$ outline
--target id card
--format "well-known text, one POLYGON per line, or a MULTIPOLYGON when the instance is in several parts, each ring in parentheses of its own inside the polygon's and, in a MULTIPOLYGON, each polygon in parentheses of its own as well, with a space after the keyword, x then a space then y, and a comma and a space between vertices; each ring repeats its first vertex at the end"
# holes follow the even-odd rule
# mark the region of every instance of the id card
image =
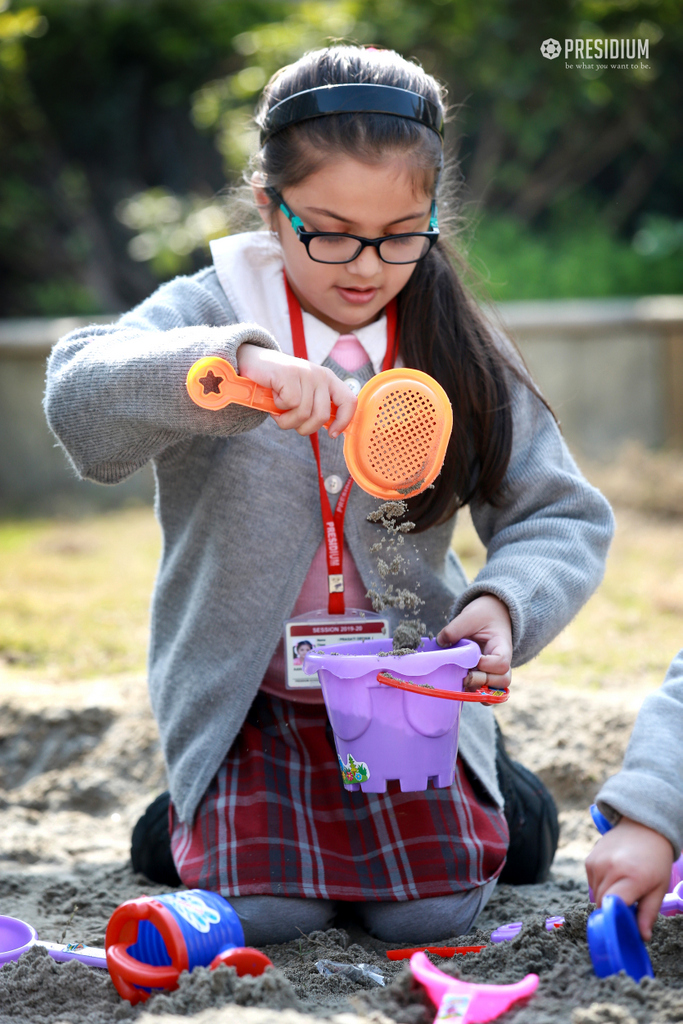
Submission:
POLYGON ((303 658, 311 651, 351 641, 374 640, 389 637, 389 620, 371 611, 348 609, 344 615, 331 615, 323 610, 310 612, 286 621, 284 631, 285 665, 286 687, 290 689, 320 688, 317 673, 308 676, 303 669, 303 658))

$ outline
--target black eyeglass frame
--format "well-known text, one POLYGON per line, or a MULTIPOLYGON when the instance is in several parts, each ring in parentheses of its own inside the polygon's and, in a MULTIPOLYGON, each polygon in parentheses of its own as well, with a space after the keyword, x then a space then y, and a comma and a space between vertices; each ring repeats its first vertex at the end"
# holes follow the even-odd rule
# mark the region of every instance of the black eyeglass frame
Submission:
POLYGON ((369 247, 375 248, 380 259, 389 265, 410 265, 422 261, 429 253, 440 237, 436 204, 436 200, 432 200, 430 215, 429 230, 425 232, 410 232, 387 235, 372 239, 341 232, 310 232, 306 230, 300 217, 294 214, 282 197, 273 187, 267 186, 263 189, 267 195, 278 204, 279 208, 288 219, 301 242, 305 245, 308 256, 312 261, 326 265, 341 265, 352 262, 359 257, 364 248, 369 247), (310 244, 316 237, 340 237, 353 239, 360 243, 357 252, 347 260, 333 261, 316 259, 310 252, 310 244), (408 237, 422 237, 428 239, 430 248, 415 260, 397 261, 386 260, 381 253, 380 246, 385 242, 408 237))

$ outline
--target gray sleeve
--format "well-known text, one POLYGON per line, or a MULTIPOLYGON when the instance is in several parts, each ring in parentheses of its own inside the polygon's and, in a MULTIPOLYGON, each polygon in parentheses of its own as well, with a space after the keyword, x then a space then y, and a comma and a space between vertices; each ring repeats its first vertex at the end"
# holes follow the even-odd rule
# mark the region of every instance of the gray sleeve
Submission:
POLYGON ((646 698, 638 714, 626 752, 622 769, 604 784, 597 797, 598 807, 613 824, 623 815, 657 831, 672 842, 675 857, 679 857, 683 843, 683 650, 673 660, 661 688, 646 698))
POLYGON ((553 416, 528 387, 516 381, 512 385, 513 419, 513 441, 511 457, 505 479, 506 495, 500 507, 474 500, 470 507, 473 523, 487 550, 487 563, 455 603, 451 614, 458 614, 470 601, 483 594, 494 594, 508 606, 512 622, 513 666, 523 665, 545 647, 575 616, 602 579, 606 556, 614 528, 612 510, 602 495, 584 479, 568 451, 553 416))
POLYGON ((102 483, 117 483, 175 444, 194 435, 226 436, 250 429, 263 421, 265 415, 233 404, 217 412, 198 408, 189 398, 185 384, 188 369, 202 356, 217 355, 229 360, 235 368, 237 347, 246 342, 278 350, 274 337, 255 324, 235 324, 229 305, 221 300, 210 270, 188 278, 178 278, 159 288, 155 294, 111 325, 97 325, 78 329, 56 343, 48 362, 44 407, 49 424, 80 476, 102 483))

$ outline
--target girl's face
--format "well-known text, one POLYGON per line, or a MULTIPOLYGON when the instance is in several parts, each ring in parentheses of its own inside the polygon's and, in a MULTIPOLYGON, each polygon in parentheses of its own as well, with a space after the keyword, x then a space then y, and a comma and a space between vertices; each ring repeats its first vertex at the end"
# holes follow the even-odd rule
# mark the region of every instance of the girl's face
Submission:
MULTIPOLYGON (((315 172, 299 184, 285 188, 281 194, 292 212, 303 220, 305 230, 347 233, 369 238, 428 229, 432 197, 415 192, 414 182, 404 160, 397 158, 368 165, 349 157, 339 157, 315 172)), ((344 334, 375 321, 386 305, 404 287, 414 270, 415 264, 393 265, 382 262, 375 248, 367 247, 351 263, 331 265, 313 261, 283 212, 279 209, 271 216, 271 209, 261 206, 261 215, 277 233, 281 243, 288 280, 303 309, 344 334)), ((257 201, 262 204, 268 201, 262 190, 256 190, 257 201)))

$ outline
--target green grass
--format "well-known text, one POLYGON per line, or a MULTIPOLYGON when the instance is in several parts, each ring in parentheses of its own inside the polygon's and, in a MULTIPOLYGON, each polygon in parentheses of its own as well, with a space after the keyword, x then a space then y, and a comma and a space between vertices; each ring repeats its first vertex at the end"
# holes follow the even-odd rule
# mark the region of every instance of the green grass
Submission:
POLYGON ((151 510, 141 509, 91 517, 76 521, 5 521, 0 523, 0 657, 11 670, 40 670, 58 678, 77 678, 144 669, 148 634, 149 601, 160 550, 159 532, 151 510))

